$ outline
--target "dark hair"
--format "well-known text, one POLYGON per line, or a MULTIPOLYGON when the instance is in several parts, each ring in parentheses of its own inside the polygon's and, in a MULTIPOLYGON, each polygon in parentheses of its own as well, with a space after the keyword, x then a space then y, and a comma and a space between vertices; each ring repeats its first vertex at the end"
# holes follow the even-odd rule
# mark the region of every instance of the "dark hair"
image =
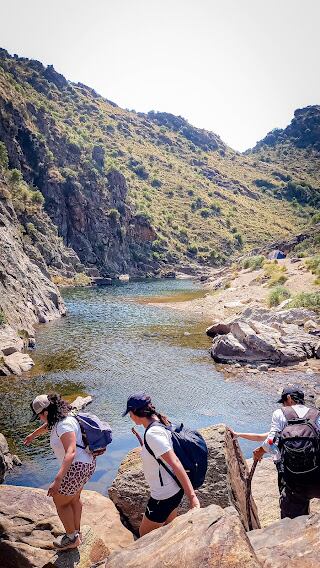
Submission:
POLYGON ((65 401, 60 395, 55 393, 47 394, 50 404, 46 409, 48 412, 47 420, 49 430, 57 423, 68 415, 72 408, 70 404, 65 401))
POLYGON ((166 426, 169 426, 171 423, 169 419, 164 415, 156 411, 155 407, 150 401, 146 407, 138 409, 132 411, 136 416, 140 417, 144 417, 151 418, 152 416, 156 416, 159 418, 160 422, 166 426))
MULTIPOLYGON (((297 394, 294 394, 290 395, 291 398, 294 402, 302 404, 304 403, 304 396, 297 394)), ((287 400, 288 396, 287 396, 285 400, 287 400)))

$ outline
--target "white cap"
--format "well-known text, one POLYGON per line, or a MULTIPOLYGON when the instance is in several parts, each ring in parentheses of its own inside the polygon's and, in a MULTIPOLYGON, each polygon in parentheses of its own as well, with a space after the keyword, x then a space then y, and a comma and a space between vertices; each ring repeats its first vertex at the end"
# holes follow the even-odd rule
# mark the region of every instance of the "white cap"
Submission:
POLYGON ((46 409, 50 404, 50 400, 49 400, 47 395, 45 394, 41 394, 43 395, 38 395, 33 401, 31 406, 35 414, 38 415, 46 409))

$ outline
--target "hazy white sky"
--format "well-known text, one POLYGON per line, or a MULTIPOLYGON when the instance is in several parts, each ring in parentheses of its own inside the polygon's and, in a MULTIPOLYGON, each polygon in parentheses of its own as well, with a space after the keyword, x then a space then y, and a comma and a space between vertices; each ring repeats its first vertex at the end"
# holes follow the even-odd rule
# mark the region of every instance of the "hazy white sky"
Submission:
POLYGON ((320 0, 50 0, 0 0, 1 18, 0 46, 12 53, 40 60, 45 64, 51 64, 70 80, 87 84, 104 96, 123 107, 140 111, 157 110, 182 115, 195 125, 217 132, 227 144, 240 151, 252 146, 274 127, 285 127, 290 121, 296 108, 320 103, 319 57, 320 53, 320 0))

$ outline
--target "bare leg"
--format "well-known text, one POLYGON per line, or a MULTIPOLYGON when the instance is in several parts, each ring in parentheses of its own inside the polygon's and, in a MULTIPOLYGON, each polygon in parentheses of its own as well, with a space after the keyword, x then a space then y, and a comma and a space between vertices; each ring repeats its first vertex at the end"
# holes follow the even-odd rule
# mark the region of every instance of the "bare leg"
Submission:
POLYGON ((53 498, 57 511, 59 517, 64 527, 66 533, 71 534, 76 530, 75 521, 74 511, 71 503, 75 496, 70 496, 59 494, 55 494, 53 498))
POLYGON ((80 531, 81 522, 82 506, 82 502, 80 497, 82 489, 77 493, 75 494, 73 499, 71 503, 71 506, 73 510, 75 528, 79 533, 80 531))
POLYGON ((177 514, 178 508, 177 508, 173 510, 165 522, 164 525, 167 525, 174 520, 177 516, 177 514))
POLYGON ((145 515, 144 514, 141 524, 139 528, 139 533, 140 537, 141 537, 158 528, 162 526, 163 526, 164 523, 158 523, 151 521, 145 517, 145 515))

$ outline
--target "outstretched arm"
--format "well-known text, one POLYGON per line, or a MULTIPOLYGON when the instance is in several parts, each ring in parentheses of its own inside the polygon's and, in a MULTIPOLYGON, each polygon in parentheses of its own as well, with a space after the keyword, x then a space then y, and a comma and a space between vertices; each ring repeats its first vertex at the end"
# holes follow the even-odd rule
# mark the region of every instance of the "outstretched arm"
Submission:
POLYGON ((48 427, 47 423, 44 423, 44 424, 35 430, 24 439, 23 444, 26 445, 30 445, 33 441, 36 438, 47 433, 48 431, 48 427))
POLYGON ((270 432, 260 433, 262 434, 256 433, 248 433, 236 432, 232 431, 235 437, 249 440, 250 441, 260 442, 264 442, 269 433, 270 432))

